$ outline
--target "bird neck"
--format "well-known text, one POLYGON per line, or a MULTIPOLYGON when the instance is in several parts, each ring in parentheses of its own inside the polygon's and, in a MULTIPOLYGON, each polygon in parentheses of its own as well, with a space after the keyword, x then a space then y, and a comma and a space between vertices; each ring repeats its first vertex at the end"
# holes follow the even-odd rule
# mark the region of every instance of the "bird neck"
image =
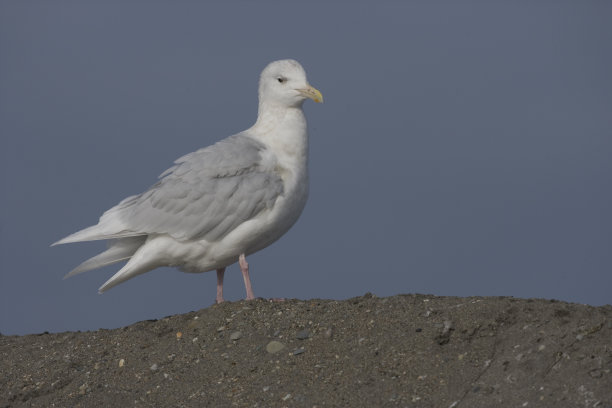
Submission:
POLYGON ((293 107, 280 106, 272 106, 260 103, 258 118, 255 124, 251 127, 250 132, 255 135, 260 140, 270 146, 274 146, 278 153, 300 160, 307 161, 308 146, 307 123, 301 105, 293 107))
POLYGON ((296 116, 301 116, 303 121, 305 122, 305 118, 303 116, 302 105, 303 101, 295 106, 288 107, 285 105, 279 105, 266 102, 260 100, 259 102, 258 115, 257 120, 253 127, 258 129, 266 133, 282 125, 283 122, 288 119, 295 119, 296 116))
POLYGON ((275 105, 260 101, 257 119, 251 130, 259 134, 273 133, 287 127, 291 127, 301 132, 306 130, 306 120, 302 108, 302 102, 295 106, 288 107, 285 105, 275 105))

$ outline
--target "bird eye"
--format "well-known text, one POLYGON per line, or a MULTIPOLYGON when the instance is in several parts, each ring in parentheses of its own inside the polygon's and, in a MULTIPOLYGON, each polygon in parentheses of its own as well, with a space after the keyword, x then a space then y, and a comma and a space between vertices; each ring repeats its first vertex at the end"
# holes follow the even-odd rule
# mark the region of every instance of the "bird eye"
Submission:
POLYGON ((287 80, 286 78, 282 77, 278 77, 277 80, 280 84, 281 82, 281 84, 286 82, 287 80))

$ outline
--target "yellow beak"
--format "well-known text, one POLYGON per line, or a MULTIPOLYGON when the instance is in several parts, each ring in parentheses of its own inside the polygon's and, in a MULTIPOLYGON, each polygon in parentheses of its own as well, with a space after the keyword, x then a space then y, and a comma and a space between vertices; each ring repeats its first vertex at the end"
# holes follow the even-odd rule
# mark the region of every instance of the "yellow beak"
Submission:
POLYGON ((296 90, 306 97, 309 98, 318 103, 323 103, 323 97, 320 91, 313 87, 309 85, 308 87, 296 90))

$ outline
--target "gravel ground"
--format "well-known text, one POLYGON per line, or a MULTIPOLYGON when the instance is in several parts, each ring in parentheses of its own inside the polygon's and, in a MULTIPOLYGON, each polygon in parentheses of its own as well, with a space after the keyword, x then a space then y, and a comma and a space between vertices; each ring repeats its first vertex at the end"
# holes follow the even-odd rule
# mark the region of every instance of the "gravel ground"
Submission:
POLYGON ((546 300, 493 297, 456 298, 425 295, 399 295, 382 299, 369 294, 343 301, 321 300, 271 302, 263 300, 233 302, 159 320, 139 322, 121 329, 17 336, 0 336, 0 407, 133 407, 397 407, 612 407, 612 306, 597 307, 546 300))

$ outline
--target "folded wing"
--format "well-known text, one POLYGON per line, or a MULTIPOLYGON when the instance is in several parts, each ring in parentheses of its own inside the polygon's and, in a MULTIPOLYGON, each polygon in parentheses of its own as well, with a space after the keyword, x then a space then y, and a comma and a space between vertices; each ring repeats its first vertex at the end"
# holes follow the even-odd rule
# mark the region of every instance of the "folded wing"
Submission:
POLYGON ((237 134, 208 147, 179 158, 173 167, 162 173, 159 181, 144 193, 127 198, 103 214, 98 224, 61 239, 56 244, 80 241, 107 239, 154 234, 168 234, 179 240, 204 239, 210 242, 219 240, 242 223, 271 208, 278 197, 283 194, 283 182, 279 173, 275 171, 275 163, 270 163, 263 144, 245 134, 237 134))

